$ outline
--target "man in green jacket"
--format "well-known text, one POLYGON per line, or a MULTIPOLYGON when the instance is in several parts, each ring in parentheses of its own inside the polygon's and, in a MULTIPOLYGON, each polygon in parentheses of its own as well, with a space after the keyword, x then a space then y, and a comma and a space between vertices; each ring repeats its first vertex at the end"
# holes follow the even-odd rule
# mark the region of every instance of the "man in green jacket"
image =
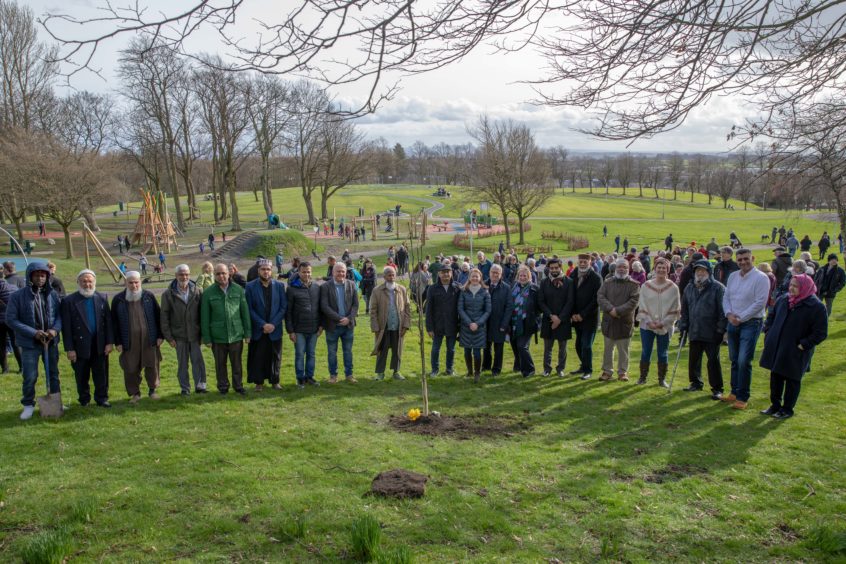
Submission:
POLYGON ((232 386, 238 394, 246 395, 242 379, 242 361, 243 343, 250 341, 250 317, 244 290, 239 285, 230 283, 228 268, 226 264, 220 263, 214 267, 215 284, 203 292, 201 304, 201 331, 203 344, 212 345, 218 389, 221 394, 226 394, 229 389, 228 367, 227 360, 232 366, 232 386))

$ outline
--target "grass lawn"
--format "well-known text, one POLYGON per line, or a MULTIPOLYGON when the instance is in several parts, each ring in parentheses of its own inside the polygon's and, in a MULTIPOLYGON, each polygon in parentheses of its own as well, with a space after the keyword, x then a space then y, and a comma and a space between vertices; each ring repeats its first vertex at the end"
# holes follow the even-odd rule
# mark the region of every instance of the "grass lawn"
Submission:
MULTIPOLYGON (((371 337, 365 317, 359 317, 355 348, 357 385, 342 383, 298 390, 294 385, 292 344, 283 344, 282 392, 179 397, 174 352, 165 344, 160 401, 128 405, 116 356, 111 365, 112 410, 77 407, 72 371, 64 356, 60 366, 65 403, 73 406, 62 420, 19 422, 20 375, 0 376, 0 561, 12 562, 53 553, 71 562, 198 561, 302 562, 354 560, 350 528, 365 515, 380 522, 384 561, 401 561, 404 546, 416 562, 727 561, 843 561, 846 556, 846 456, 842 346, 846 340, 846 300, 836 303, 828 340, 817 350, 793 419, 781 422, 757 414, 768 405, 768 373, 755 367, 750 410, 738 413, 703 393, 685 394, 687 348, 683 351, 672 395, 657 386, 654 365, 649 386, 551 377, 524 379, 512 373, 475 385, 463 378, 436 378, 430 385, 430 406, 444 414, 508 418, 525 428, 512 436, 463 440, 401 433, 389 426, 387 418, 421 406, 417 330, 407 338, 403 367, 407 382, 372 382, 371 337), (430 476, 425 498, 403 502, 364 496, 377 472, 400 467, 430 476)), ((732 213, 741 239, 754 239, 781 222, 806 228, 815 239, 826 225, 771 212, 711 211, 704 211, 667 221, 619 221, 632 241, 661 241, 669 228, 678 240, 724 237, 733 227, 719 217, 732 213)), ((588 234, 592 248, 607 249, 610 239, 600 242, 603 220, 580 222, 534 220, 531 241, 546 227, 588 234)), ((317 379, 327 378, 325 340, 320 339, 317 354, 317 379)), ((61 272, 76 272, 82 261, 59 261, 61 272)), ((633 339, 631 370, 636 373, 641 344, 633 339)), ((205 351, 211 389, 214 381, 211 354, 205 351)), ((600 337, 594 349, 595 363, 602 357, 600 337)), ((724 375, 728 382, 727 350, 722 351, 724 375)), ((455 369, 463 374, 463 360, 458 350, 455 369)), ((576 367, 571 343, 568 370, 576 367)), ((533 346, 535 361, 541 361, 541 347, 533 346)), ((660 203, 650 211, 660 218, 660 203)))

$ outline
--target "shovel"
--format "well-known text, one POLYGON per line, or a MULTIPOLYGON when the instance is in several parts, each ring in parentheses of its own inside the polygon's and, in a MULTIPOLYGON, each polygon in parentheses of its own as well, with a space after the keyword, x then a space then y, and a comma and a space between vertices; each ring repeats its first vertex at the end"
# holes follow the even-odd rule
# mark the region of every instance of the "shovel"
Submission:
POLYGON ((49 352, 49 340, 43 340, 43 348, 45 375, 45 379, 47 387, 47 394, 37 398, 39 412, 42 418, 58 418, 62 416, 64 409, 60 392, 50 394, 50 375, 49 352))

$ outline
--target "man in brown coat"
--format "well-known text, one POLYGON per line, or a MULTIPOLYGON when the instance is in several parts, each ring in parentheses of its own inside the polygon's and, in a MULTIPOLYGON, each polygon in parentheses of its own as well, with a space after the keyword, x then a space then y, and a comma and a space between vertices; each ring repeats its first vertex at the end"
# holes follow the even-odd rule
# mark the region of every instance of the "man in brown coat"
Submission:
POLYGON ((375 373, 378 380, 384 380, 388 351, 391 350, 391 369, 395 380, 404 380, 403 376, 399 373, 404 336, 411 325, 408 295, 406 290, 403 286, 396 284, 396 270, 389 266, 383 270, 384 283, 376 287, 372 293, 370 303, 370 315, 371 329, 375 336, 375 346, 370 356, 377 356, 375 373))
POLYGON ((607 277, 600 288, 597 297, 599 306, 602 313, 601 329, 604 337, 604 350, 601 380, 608 381, 613 378, 613 354, 616 347, 618 355, 618 379, 622 381, 628 381, 629 349, 631 337, 633 333, 635 311, 638 303, 640 287, 637 282, 629 278, 629 264, 626 259, 617 259, 614 274, 607 277))

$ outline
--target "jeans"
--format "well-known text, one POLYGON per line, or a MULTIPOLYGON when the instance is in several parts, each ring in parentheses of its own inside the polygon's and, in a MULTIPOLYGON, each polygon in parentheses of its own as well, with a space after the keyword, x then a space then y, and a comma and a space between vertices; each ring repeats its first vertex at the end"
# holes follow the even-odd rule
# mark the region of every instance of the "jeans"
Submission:
POLYGON ((832 296, 827 296, 823 298, 826 307, 827 313, 827 314, 830 318, 831 315, 833 304, 834 297, 832 296))
POLYGON ((301 383, 306 380, 314 378, 315 364, 315 352, 318 334, 316 333, 296 333, 295 354, 295 372, 298 383, 301 383))
POLYGON ((749 400, 751 383, 752 365, 756 344, 762 328, 762 320, 758 318, 749 320, 737 326, 728 323, 727 331, 728 339, 729 357, 731 361, 731 392, 740 401, 745 402, 749 400))
MULTIPOLYGON (((42 347, 34 348, 21 348, 22 358, 22 371, 23 375, 22 394, 21 404, 25 406, 34 406, 36 393, 35 388, 38 376, 38 365, 44 358, 44 351, 42 347)), ((58 367, 59 355, 58 346, 54 339, 48 347, 49 355, 49 359, 48 363, 49 367, 49 390, 51 394, 60 392, 60 388, 58 367)))
POLYGON ((326 340, 328 352, 328 364, 330 376, 336 377, 338 373, 337 346, 340 338, 341 339, 345 378, 353 376, 353 355, 352 350, 353 346, 354 328, 351 326, 342 326, 338 325, 333 331, 326 331, 326 340))
POLYGON ((662 335, 657 334, 654 332, 640 327, 640 333, 642 345, 641 363, 647 363, 651 362, 653 347, 657 339, 657 355, 659 364, 668 364, 668 352, 670 337, 669 333, 662 335))
POLYGON ((580 362, 580 369, 585 373, 592 373, 592 346, 597 332, 596 323, 594 322, 589 325, 585 323, 579 323, 575 325, 575 332, 576 336, 575 345, 575 349, 580 362))
POLYGON ((511 346, 514 356, 514 371, 519 371, 525 378, 535 372, 535 366, 529 348, 533 334, 529 334, 511 338, 511 346))
POLYGON ((457 336, 447 336, 435 333, 433 339, 430 357, 432 372, 439 372, 439 359, 442 343, 445 338, 446 341, 446 368, 447 372, 453 371, 455 348, 457 336))

